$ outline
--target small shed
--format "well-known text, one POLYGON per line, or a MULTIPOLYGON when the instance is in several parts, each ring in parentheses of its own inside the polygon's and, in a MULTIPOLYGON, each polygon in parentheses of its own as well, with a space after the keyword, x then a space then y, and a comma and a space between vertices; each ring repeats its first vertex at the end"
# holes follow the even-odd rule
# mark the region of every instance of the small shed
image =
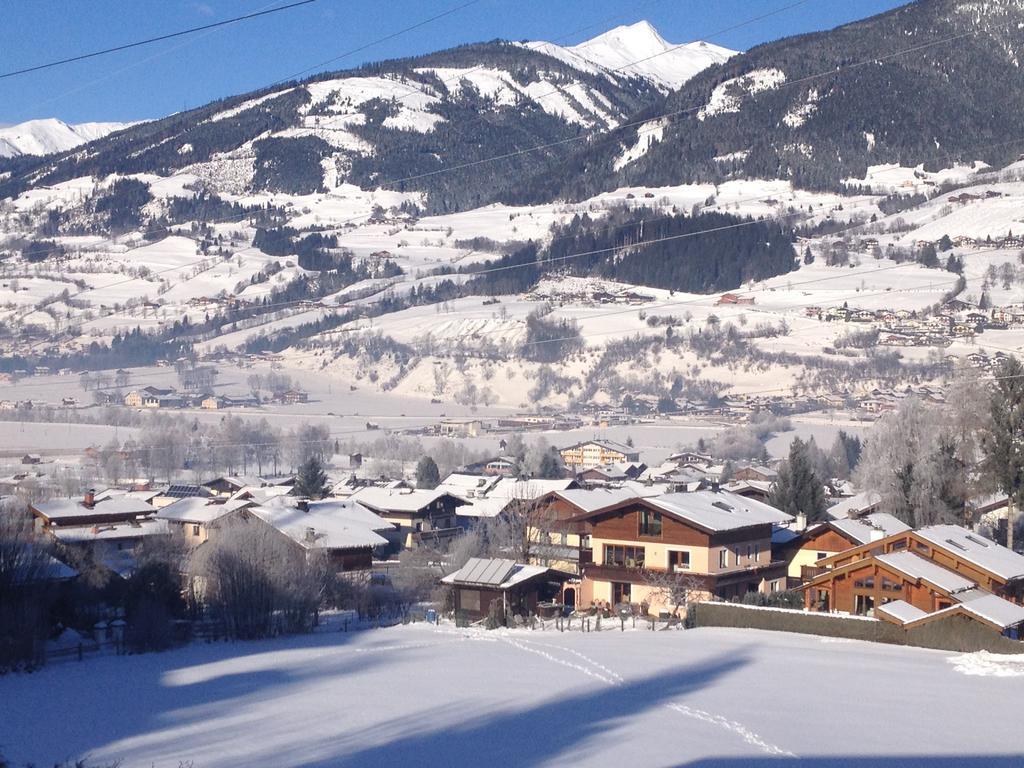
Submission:
POLYGON ((442 583, 452 587, 454 592, 454 605, 456 612, 471 620, 476 620, 492 615, 492 604, 494 614, 503 617, 536 613, 538 603, 557 599, 562 585, 571 575, 543 566, 520 564, 511 559, 491 558, 471 558, 461 569, 441 579, 442 583))

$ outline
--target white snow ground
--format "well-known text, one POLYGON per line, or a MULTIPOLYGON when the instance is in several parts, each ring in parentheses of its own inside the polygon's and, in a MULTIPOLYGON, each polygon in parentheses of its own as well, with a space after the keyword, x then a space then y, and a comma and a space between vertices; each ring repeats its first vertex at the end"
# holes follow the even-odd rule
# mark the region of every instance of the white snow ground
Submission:
POLYGON ((784 766, 788 765, 985 766, 1018 765, 1024 742, 1009 718, 1024 691, 1024 679, 968 676, 955 671, 948 653, 788 634, 726 629, 577 633, 463 630, 421 624, 352 634, 333 632, 266 642, 196 645, 166 653, 61 663, 34 674, 0 678, 0 700, 9 703, 0 726, 0 743, 9 761, 46 763, 87 754, 92 761, 120 760, 122 768, 192 765, 225 768, 260 766, 478 766, 486 760, 502 766, 622 765, 784 766))

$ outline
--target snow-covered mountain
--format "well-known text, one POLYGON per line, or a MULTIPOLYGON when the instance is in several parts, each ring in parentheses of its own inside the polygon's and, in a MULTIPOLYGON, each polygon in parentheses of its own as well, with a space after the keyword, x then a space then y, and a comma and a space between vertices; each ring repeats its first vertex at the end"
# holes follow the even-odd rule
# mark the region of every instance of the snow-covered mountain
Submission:
POLYGON ((71 125, 54 118, 27 121, 11 126, 0 128, 0 157, 7 158, 25 155, 45 155, 66 151, 132 125, 134 123, 102 122, 90 122, 71 125))
POLYGON ((675 90, 708 67, 725 62, 739 52, 701 41, 684 44, 673 44, 666 41, 648 21, 641 21, 634 24, 617 27, 594 38, 574 46, 564 47, 545 42, 531 42, 526 46, 564 61, 580 69, 613 77, 617 75, 638 76, 649 80, 662 89, 675 90))

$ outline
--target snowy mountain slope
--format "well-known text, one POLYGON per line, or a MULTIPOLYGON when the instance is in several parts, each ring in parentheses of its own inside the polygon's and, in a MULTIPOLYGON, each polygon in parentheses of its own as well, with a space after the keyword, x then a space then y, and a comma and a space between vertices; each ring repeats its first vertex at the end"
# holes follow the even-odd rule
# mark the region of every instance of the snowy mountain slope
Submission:
POLYGON ((468 45, 411 58, 381 62, 346 71, 321 73, 299 83, 287 83, 234 97, 148 123, 94 143, 88 149, 26 165, 16 179, 0 183, 0 197, 14 196, 33 186, 56 184, 74 178, 115 173, 168 175, 185 169, 199 177, 211 192, 282 192, 298 194, 326 191, 348 182, 369 190, 378 187, 426 192, 426 206, 436 212, 470 209, 491 201, 499 187, 511 187, 546 168, 553 158, 567 157, 581 129, 609 129, 661 101, 664 88, 639 77, 616 77, 578 57, 571 62, 519 45, 497 41, 468 45), (498 156, 507 157, 493 176, 474 173, 437 173, 453 162, 464 165, 498 156), (539 145, 551 148, 543 154, 527 151, 539 145))
POLYGON ((18 157, 24 155, 47 155, 66 151, 131 126, 135 123, 101 122, 93 122, 70 125, 54 118, 29 121, 0 129, 0 157, 5 158, 18 157))
POLYGON ((545 42, 532 42, 525 45, 559 59, 583 71, 600 72, 609 77, 640 77, 650 81, 663 90, 675 90, 711 65, 723 63, 739 52, 701 41, 679 45, 668 43, 648 21, 641 21, 634 24, 615 28, 592 39, 574 46, 564 47, 545 42))
POLYGON ((674 116, 654 143, 639 135, 642 124, 617 132, 613 140, 589 143, 563 165, 521 187, 524 194, 502 200, 517 205, 565 198, 582 199, 627 185, 666 186, 690 182, 719 182, 732 178, 789 178, 805 188, 838 188, 846 178, 863 178, 869 167, 892 164, 910 168, 923 163, 928 170, 980 161, 999 168, 1016 159, 1022 150, 1018 118, 1024 107, 1024 81, 1019 75, 1024 46, 1024 5, 1018 0, 931 0, 914 3, 828 31, 791 37, 760 45, 703 71, 667 95, 658 113, 674 116))

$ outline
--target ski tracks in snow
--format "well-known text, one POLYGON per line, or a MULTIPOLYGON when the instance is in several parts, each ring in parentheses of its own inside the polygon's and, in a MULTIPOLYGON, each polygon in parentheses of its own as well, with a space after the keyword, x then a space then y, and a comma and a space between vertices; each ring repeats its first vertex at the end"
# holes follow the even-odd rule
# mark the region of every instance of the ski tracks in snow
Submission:
MULTIPOLYGON (((500 637, 502 642, 524 651, 538 655, 552 662, 579 672, 612 686, 617 686, 625 683, 624 677, 588 656, 573 649, 558 645, 504 635, 500 637), (575 658, 568 660, 543 649, 549 649, 575 658)), ((740 737, 743 741, 767 754, 773 755, 795 757, 795 754, 765 740, 741 723, 685 704, 669 703, 663 707, 684 716, 726 730, 740 737)))

